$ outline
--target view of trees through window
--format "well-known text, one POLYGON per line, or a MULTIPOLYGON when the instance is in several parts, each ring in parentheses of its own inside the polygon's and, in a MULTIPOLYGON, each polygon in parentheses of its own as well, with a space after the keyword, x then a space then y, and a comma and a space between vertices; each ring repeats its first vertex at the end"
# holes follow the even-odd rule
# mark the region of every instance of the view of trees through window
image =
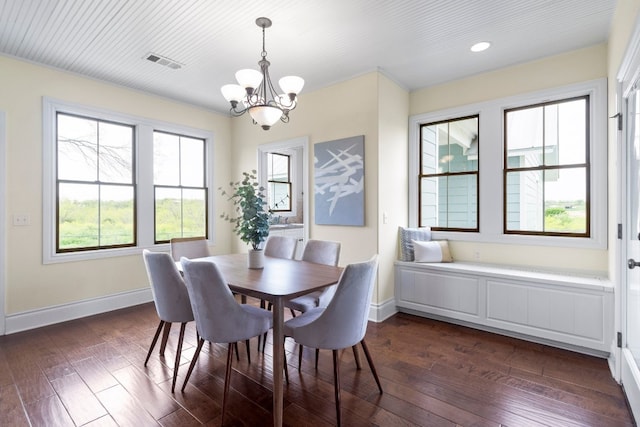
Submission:
POLYGON ((155 239, 156 243, 168 242, 172 237, 186 237, 207 236, 207 194, 205 166, 205 141, 202 139, 156 131, 153 133, 153 155, 155 215, 155 239))
MULTIPOLYGON (((56 130, 57 240, 56 249, 57 253, 135 246, 137 241, 136 234, 137 190, 135 176, 135 126, 83 116, 57 112, 56 117, 56 130)), ((173 237, 207 236, 207 195, 205 161, 205 139, 163 132, 153 131, 153 161, 154 217, 148 219, 154 223, 155 243, 167 242, 173 237)))
POLYGON ((57 217, 58 229, 56 251, 60 252, 126 246, 134 246, 136 241, 135 230, 134 140, 134 128, 128 125, 103 121, 91 118, 57 113, 57 217))
POLYGON ((580 97, 505 111, 505 168, 504 179, 506 191, 505 214, 505 232, 524 234, 551 234, 589 236, 588 157, 588 97, 580 97))

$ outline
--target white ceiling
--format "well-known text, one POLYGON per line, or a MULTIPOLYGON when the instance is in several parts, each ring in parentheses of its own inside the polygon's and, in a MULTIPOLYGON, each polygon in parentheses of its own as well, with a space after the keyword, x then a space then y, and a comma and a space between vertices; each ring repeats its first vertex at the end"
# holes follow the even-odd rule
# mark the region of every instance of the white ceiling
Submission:
POLYGON ((258 68, 262 41, 261 29, 255 25, 255 18, 266 15, 274 22, 266 31, 266 48, 271 65, 270 72, 274 82, 284 75, 300 75, 306 82, 303 94, 377 69, 409 91, 607 41, 616 0, 240 0, 0 0, 0 54, 21 58, 223 112, 229 109, 219 90, 224 83, 235 83, 234 72, 242 68, 258 68), (183 65, 176 70, 145 60, 150 51, 183 65), (474 42, 489 40, 493 46, 483 53, 473 53, 468 50, 474 42))

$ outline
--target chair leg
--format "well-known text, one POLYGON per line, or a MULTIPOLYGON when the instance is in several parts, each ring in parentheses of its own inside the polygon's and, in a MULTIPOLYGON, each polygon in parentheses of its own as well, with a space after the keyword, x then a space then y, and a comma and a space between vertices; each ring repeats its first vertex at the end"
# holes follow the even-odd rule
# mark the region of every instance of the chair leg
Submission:
POLYGON ((172 324, 171 322, 165 322, 163 335, 161 343, 160 351, 160 355, 164 357, 165 350, 169 335, 172 324))
POLYGON ((264 353, 266 345, 267 339, 267 332, 265 332, 262 339, 262 352, 264 353))
POLYGON ((337 426, 340 427, 341 425, 341 419, 340 396, 340 392, 339 369, 339 365, 338 350, 333 350, 334 383, 334 387, 335 401, 337 421, 337 426))
POLYGON ((199 355, 202 347, 204 343, 204 339, 200 338, 192 360, 189 367, 187 374, 182 387, 180 391, 184 392, 186 386, 199 355))
POLYGON ((293 318, 294 317, 295 319, 296 315, 296 314, 294 310, 290 308, 290 312, 293 318))
POLYGON ((380 381, 373 363, 373 361, 369 352, 368 348, 365 343, 364 338, 361 342, 366 358, 371 370, 379 389, 380 395, 381 393, 382 395, 383 391, 380 381))
POLYGON ((299 347, 298 362, 298 369, 300 372, 301 367, 303 352, 304 347, 302 346, 304 345, 300 344, 297 346, 299 347))
POLYGON ((361 364, 359 352, 356 344, 352 348, 354 356, 355 362, 356 362, 357 370, 361 370, 361 364))
POLYGON ((233 356, 233 349, 235 346, 229 343, 228 347, 228 351, 226 368, 224 388, 223 397, 222 408, 221 421, 221 425, 224 425, 224 419, 226 407, 226 403, 229 386, 230 380, 231 369, 233 356))
POLYGON ((318 368, 319 351, 319 349, 316 348, 315 351, 315 369, 317 372, 318 368))
POLYGON ((289 384, 288 365, 287 366, 286 352, 283 353, 284 363, 284 371, 286 384, 289 384))
POLYGON ((161 319, 157 329, 149 349, 148 352, 147 356, 145 360, 144 365, 146 367, 151 354, 157 342, 160 333, 163 327, 165 322, 161 319))
POLYGON ((239 355, 238 346, 237 342, 235 343, 234 344, 235 350, 237 361, 239 362, 240 358, 239 360, 239 355))
POLYGON ((182 322, 179 337, 178 344, 176 352, 174 367, 173 378, 171 392, 174 393, 180 361, 182 348, 186 325, 186 322, 182 322))
POLYGON ((250 341, 247 339, 245 342, 246 346, 247 356, 248 360, 248 363, 251 364, 250 347, 250 341))

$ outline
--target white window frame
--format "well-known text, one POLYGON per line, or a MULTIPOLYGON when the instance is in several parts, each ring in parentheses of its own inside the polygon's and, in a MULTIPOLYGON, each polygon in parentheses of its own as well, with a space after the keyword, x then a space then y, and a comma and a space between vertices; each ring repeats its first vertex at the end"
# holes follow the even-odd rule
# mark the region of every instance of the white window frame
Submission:
MULTIPOLYGON (((288 140, 261 145, 258 149, 258 156, 257 161, 259 166, 258 170, 260 186, 268 189, 268 179, 267 175, 268 167, 267 161, 268 153, 274 153, 290 155, 291 204, 291 212, 275 212, 273 215, 284 218, 296 217, 299 215, 298 211, 298 207, 300 200, 300 191, 305 189, 306 175, 306 161, 306 138, 302 138, 288 140), (302 170, 300 171, 298 165, 300 161, 299 156, 302 156, 302 170), (299 143, 304 149, 295 149, 299 143)), ((302 215, 306 218, 308 209, 303 209, 302 215)), ((308 206, 308 203, 303 202, 303 206, 308 206)), ((308 223, 305 219, 304 223, 308 223)))
POLYGON ((434 231, 431 238, 474 242, 566 247, 575 247, 595 249, 607 249, 607 88, 605 78, 575 84, 433 112, 411 116, 409 122, 409 226, 416 227, 418 222, 418 182, 420 125, 428 123, 449 120, 459 117, 479 115, 480 144, 479 197, 479 232, 434 231), (504 110, 540 103, 565 99, 585 95, 590 95, 589 112, 590 188, 591 212, 590 237, 575 237, 505 234, 503 230, 503 211, 504 110))
POLYGON ((214 228, 214 187, 212 166, 214 162, 214 136, 212 132, 172 123, 164 122, 116 112, 95 107, 91 107, 43 96, 43 264, 96 259, 139 254, 146 248, 168 250, 169 244, 154 244, 154 203, 153 180, 153 131, 155 130, 191 136, 205 140, 206 150, 206 184, 208 188, 208 235, 210 244, 215 243, 214 228), (78 115, 135 126, 136 194, 137 210, 136 222, 137 246, 62 253, 56 253, 55 241, 56 231, 56 164, 57 160, 56 145, 56 116, 58 112, 78 115))

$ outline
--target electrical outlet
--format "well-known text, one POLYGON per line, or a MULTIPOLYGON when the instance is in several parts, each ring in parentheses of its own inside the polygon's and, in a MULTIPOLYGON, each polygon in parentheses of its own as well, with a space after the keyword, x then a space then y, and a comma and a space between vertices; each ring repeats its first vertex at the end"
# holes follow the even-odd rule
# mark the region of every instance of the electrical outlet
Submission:
POLYGON ((16 226, 26 226, 30 225, 30 218, 28 214, 15 214, 17 215, 13 215, 13 225, 16 226))

